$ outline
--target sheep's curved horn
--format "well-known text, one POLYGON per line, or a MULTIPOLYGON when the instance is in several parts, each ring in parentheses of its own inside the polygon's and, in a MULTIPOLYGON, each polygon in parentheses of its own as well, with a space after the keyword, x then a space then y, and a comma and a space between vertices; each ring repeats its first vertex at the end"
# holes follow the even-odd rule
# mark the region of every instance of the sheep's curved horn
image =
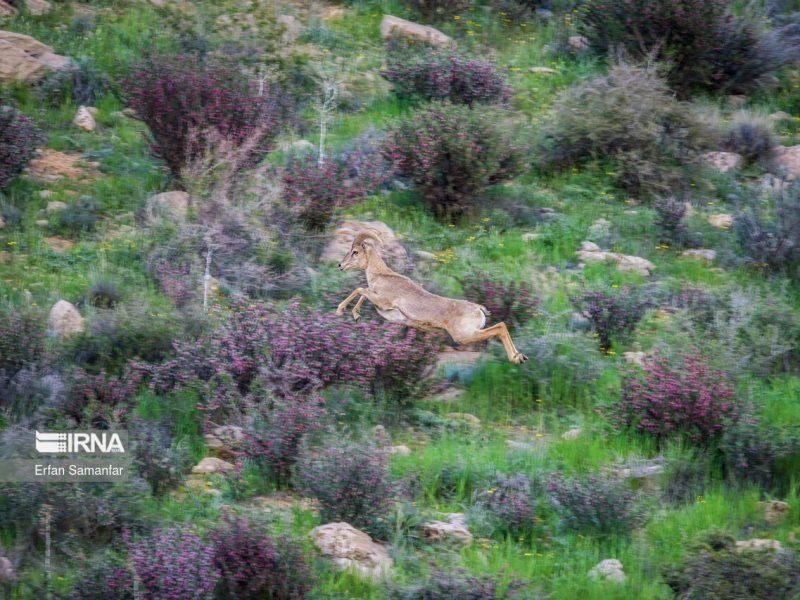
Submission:
POLYGON ((377 241, 380 246, 383 247, 383 240, 380 232, 375 229, 370 229, 361 230, 355 237, 353 244, 354 246, 359 244, 367 239, 371 239, 377 241))

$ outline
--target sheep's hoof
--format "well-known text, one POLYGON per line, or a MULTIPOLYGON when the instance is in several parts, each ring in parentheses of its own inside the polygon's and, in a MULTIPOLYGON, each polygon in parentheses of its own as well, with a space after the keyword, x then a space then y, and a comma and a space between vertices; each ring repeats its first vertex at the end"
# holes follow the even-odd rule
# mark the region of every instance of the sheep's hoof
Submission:
POLYGON ((356 321, 358 321, 360 317, 360 313, 361 312, 353 310, 352 313, 353 319, 356 321))
POLYGON ((339 305, 336 311, 336 315, 340 316, 343 315, 344 312, 347 306, 339 305))
POLYGON ((527 356, 519 352, 517 352, 511 360, 511 362, 515 364, 519 364, 524 362, 528 360, 527 356))

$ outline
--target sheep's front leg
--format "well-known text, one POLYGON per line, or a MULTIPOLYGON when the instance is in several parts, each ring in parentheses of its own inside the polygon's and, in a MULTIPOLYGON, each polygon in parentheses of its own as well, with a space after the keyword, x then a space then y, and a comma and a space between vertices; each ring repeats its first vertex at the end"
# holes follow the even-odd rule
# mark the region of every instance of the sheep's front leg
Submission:
POLYGON ((366 298, 366 296, 362 294, 352 311, 353 318, 357 321, 360 317, 360 309, 366 298))
MULTIPOLYGON (((338 306, 336 312, 337 315, 342 315, 349 304, 358 296, 363 294, 364 290, 363 288, 357 288, 342 302, 338 306)), ((361 300, 358 301, 361 302, 361 300)))

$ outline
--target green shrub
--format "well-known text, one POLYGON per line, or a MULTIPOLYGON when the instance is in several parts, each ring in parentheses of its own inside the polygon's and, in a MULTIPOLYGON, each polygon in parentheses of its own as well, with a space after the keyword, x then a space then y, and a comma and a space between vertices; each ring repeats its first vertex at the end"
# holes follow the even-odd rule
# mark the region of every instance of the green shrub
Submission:
POLYGON ((15 177, 21 173, 29 161, 34 157, 35 149, 46 142, 46 138, 33 122, 13 107, 0 105, 0 189, 6 187, 15 177))
POLYGON ((514 139, 503 120, 505 116, 502 112, 485 108, 475 109, 464 106, 436 102, 416 111, 406 118, 390 133, 386 148, 387 156, 395 162, 400 173, 412 180, 436 215, 441 218, 455 219, 476 205, 480 194, 489 186, 511 179, 522 170, 524 150, 514 139))
POLYGON ((723 134, 722 141, 722 146, 725 150, 738 153, 749 163, 760 161, 769 158, 772 151, 778 144, 771 121, 766 117, 740 112, 734 118, 723 134))
POLYGON ((772 273, 786 273, 790 275, 796 274, 800 260, 800 182, 796 182, 775 195, 770 217, 762 206, 752 206, 736 215, 733 227, 739 242, 746 254, 749 262, 756 267, 772 273))
POLYGON ((736 484, 755 484, 766 490, 773 490, 786 483, 787 474, 781 470, 781 461, 789 457, 798 450, 798 439, 786 430, 777 428, 764 423, 752 415, 746 415, 736 423, 727 428, 720 442, 720 449, 724 458, 725 473, 728 480, 736 484))
POLYGON ((613 65, 608 75, 600 76, 566 90, 555 103, 556 107, 543 131, 537 161, 542 168, 566 168, 590 159, 613 158, 616 164, 614 175, 619 185, 631 193, 645 195, 672 194, 688 185, 692 170, 698 163, 699 152, 709 144, 711 135, 690 106, 674 99, 655 66, 635 66, 624 62, 613 65))
POLYGON ((765 28, 759 15, 751 11, 734 17, 730 0, 588 0, 580 11, 580 27, 592 47, 603 53, 622 48, 636 59, 656 59, 667 63, 669 84, 683 96, 699 91, 720 91, 728 93, 748 93, 791 58, 792 48, 784 48, 776 35, 765 28))
POLYGON ((475 0, 403 0, 404 3, 422 16, 424 20, 431 22, 444 20, 469 10, 475 5, 475 0))
POLYGON ((737 551, 734 539, 728 535, 712 534, 690 552, 683 564, 663 569, 664 579, 678 598, 690 600, 787 600, 795 598, 800 589, 800 562, 792 551, 770 549, 737 551))

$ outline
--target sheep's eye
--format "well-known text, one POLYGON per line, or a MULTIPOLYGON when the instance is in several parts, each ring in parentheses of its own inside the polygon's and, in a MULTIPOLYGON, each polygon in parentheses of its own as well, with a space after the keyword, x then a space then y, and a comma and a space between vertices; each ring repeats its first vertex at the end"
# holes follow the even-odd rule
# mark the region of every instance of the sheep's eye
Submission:
POLYGON ((353 252, 353 256, 355 256, 359 254, 357 253, 359 252, 355 251, 353 252))

